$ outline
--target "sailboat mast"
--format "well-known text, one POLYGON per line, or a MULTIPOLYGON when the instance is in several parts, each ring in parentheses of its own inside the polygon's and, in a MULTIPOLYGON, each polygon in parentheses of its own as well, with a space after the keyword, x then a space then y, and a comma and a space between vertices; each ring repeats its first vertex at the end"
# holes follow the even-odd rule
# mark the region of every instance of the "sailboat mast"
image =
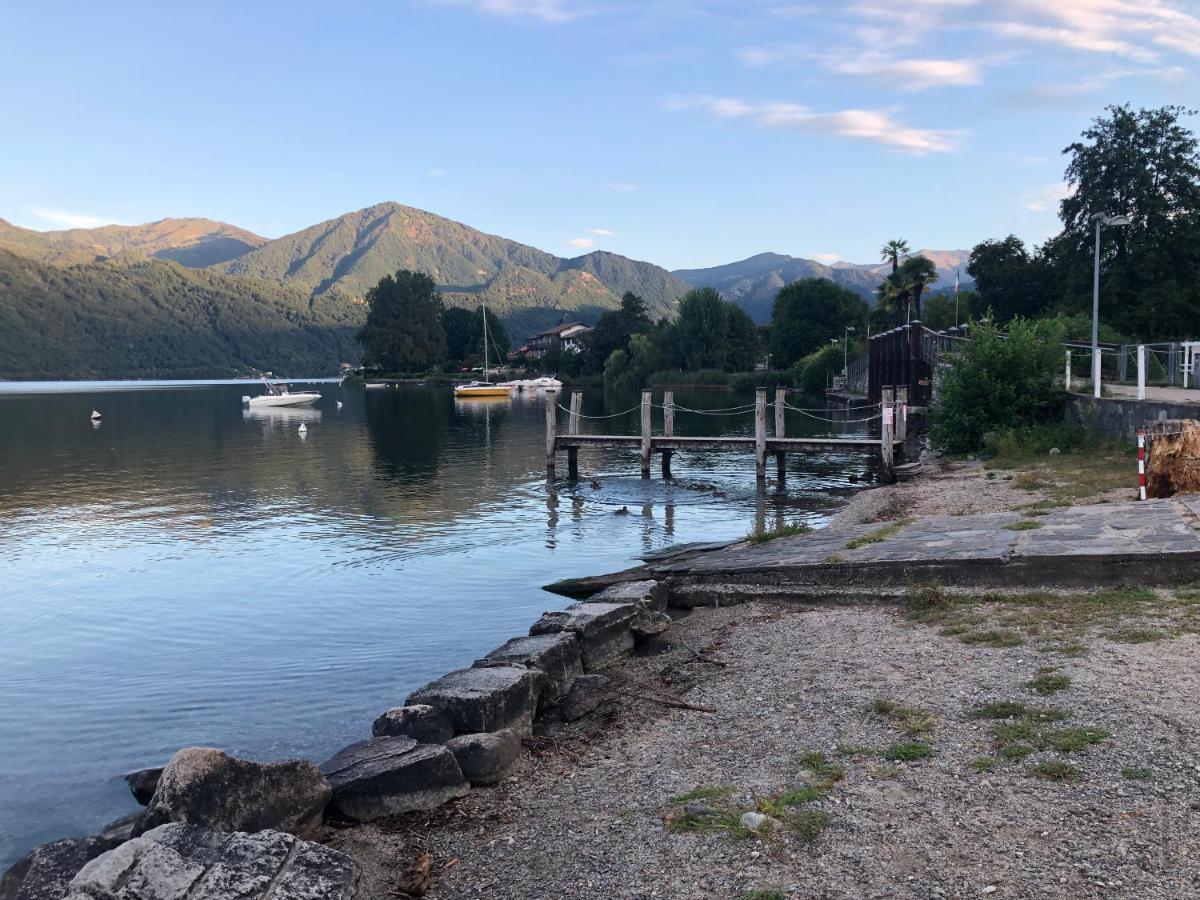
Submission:
POLYGON ((483 340, 484 344, 483 353, 483 360, 484 364, 483 373, 485 383, 490 383, 488 369, 488 338, 486 301, 481 293, 481 306, 483 322, 483 340))

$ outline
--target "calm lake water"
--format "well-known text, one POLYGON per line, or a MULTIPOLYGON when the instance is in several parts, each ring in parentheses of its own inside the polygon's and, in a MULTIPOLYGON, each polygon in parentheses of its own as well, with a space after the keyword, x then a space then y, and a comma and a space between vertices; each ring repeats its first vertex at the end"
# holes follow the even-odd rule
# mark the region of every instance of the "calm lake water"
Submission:
MULTIPOLYGON (((255 760, 299 756, 320 760, 346 743, 369 736, 372 719, 429 679, 476 659, 566 600, 539 590, 549 580, 625 568, 641 554, 673 543, 740 537, 764 516, 768 525, 799 519, 819 525, 868 465, 862 458, 791 457, 787 488, 756 489, 751 455, 676 454, 676 486, 639 478, 635 451, 582 452, 580 484, 547 483, 544 468, 544 397, 522 395, 511 401, 455 402, 449 387, 417 386, 380 390, 320 383, 323 398, 313 411, 265 414, 244 412, 239 397, 262 390, 253 384, 0 384, 0 871, 37 842, 90 832, 136 808, 120 774, 162 762, 183 745, 212 745, 255 760), (88 420, 93 407, 104 414, 98 427, 88 420)), ((746 433, 751 416, 679 414, 679 434, 746 433)), ((677 391, 677 403, 699 409, 730 408, 753 398, 728 393, 677 391)), ((605 415, 635 406, 635 396, 608 397, 596 388, 585 392, 584 414, 605 415)), ((632 412, 611 420, 587 422, 584 430, 636 433, 640 416, 632 412)), ((829 433, 830 425, 791 412, 788 434, 829 433)), ((835 433, 857 433, 858 425, 833 426, 835 433)))

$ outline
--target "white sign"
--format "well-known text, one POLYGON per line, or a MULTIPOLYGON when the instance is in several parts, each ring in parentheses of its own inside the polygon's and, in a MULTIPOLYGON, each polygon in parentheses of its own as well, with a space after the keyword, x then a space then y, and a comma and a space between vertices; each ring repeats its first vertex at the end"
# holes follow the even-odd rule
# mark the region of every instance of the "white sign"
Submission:
POLYGON ((893 424, 894 409, 890 407, 885 407, 883 410, 883 424, 890 426, 893 424))

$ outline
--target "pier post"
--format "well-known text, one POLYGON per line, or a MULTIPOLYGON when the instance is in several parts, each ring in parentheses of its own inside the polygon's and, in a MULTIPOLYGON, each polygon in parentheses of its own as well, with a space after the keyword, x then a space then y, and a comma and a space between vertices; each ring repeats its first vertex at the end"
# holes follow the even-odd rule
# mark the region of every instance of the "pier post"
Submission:
POLYGON ((650 390, 644 390, 642 394, 641 411, 641 441, 640 445, 641 457, 641 474, 643 478, 650 478, 651 438, 651 427, 652 395, 650 390))
MULTIPOLYGON (((673 437, 674 415, 674 406, 673 391, 667 389, 663 394, 664 417, 664 424, 663 433, 665 437, 673 437)), ((663 449, 661 455, 661 468, 663 480, 672 480, 671 465, 673 451, 669 449, 663 449)))
POLYGON ((896 391, 897 391, 895 428, 896 438, 902 445, 906 440, 907 422, 907 411, 909 395, 908 386, 897 386, 896 391))
POLYGON ((881 392, 881 459, 885 483, 890 482, 893 476, 894 406, 895 389, 891 387, 884 387, 881 392))
MULTIPOLYGON (((778 384, 775 391, 774 410, 774 437, 781 438, 786 437, 786 417, 785 413, 786 401, 786 387, 778 384)), ((786 452, 781 449, 776 451, 777 475, 777 482, 782 486, 786 477, 786 452)))
POLYGON ((555 469, 555 462, 558 394, 554 392, 547 392, 545 397, 546 447, 546 466, 548 475, 553 476, 555 469))
MULTIPOLYGON (((582 391, 572 391, 568 427, 568 435, 579 435, 581 403, 582 405, 582 391)), ((573 481, 578 480, 578 448, 573 446, 567 448, 568 464, 568 478, 573 481)))
POLYGON ((759 481, 765 481, 766 433, 766 421, 767 391, 765 387, 756 389, 755 416, 755 440, 756 476, 759 481))
POLYGON ((1065 390, 1070 393, 1072 389, 1071 349, 1067 349, 1065 352, 1066 363, 1065 361, 1065 390))
POLYGON ((1145 345, 1137 345, 1137 385, 1136 400, 1144 400, 1146 395, 1147 367, 1147 357, 1145 345))

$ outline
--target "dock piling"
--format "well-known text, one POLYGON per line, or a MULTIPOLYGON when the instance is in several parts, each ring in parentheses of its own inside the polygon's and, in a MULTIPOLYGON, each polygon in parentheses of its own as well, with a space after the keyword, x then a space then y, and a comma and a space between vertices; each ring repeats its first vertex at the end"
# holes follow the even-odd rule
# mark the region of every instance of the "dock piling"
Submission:
MULTIPOLYGON (((674 433, 674 402, 672 390, 665 390, 663 397, 663 404, 664 412, 663 416, 664 426, 663 431, 664 437, 672 437, 674 433)), ((664 480, 672 480, 671 465, 673 451, 665 448, 661 453, 661 472, 664 480)))
MULTIPOLYGON (((774 408, 774 437, 779 438, 786 437, 786 387, 778 384, 775 391, 774 408)), ((784 483, 786 476, 786 453, 782 449, 775 453, 777 466, 777 480, 780 485, 784 483)))
POLYGON ((907 386, 902 385, 896 387, 896 409, 895 426, 896 440, 903 445, 906 440, 908 399, 909 391, 907 386))
POLYGON ((755 416, 755 441, 756 473, 758 481, 765 481, 766 435, 766 421, 767 391, 764 387, 756 389, 755 416))
POLYGON ((553 477, 555 469, 555 456, 557 437, 557 409, 558 395, 554 392, 546 392, 545 399, 546 445, 547 458, 546 462, 547 474, 553 477))
POLYGON ((642 393, 641 410, 641 439, 640 443, 641 463, 641 473, 643 478, 650 478, 652 392, 645 389, 642 393))
MULTIPOLYGON (((572 392, 568 428, 568 432, 571 436, 579 434, 582 399, 582 392, 576 390, 572 392)), ((567 452, 568 456, 568 478, 573 481, 578 480, 578 447, 569 447, 567 452)))
POLYGON ((881 391, 881 436, 880 447, 884 481, 891 482, 893 473, 895 394, 895 387, 884 387, 881 391))

